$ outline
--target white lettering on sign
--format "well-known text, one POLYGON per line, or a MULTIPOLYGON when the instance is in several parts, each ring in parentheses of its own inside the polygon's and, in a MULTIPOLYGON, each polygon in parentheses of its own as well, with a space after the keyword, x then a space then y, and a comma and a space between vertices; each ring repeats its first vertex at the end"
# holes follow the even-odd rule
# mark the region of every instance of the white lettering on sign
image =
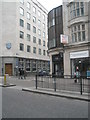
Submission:
POLYGON ((70 53, 70 59, 78 58, 82 58, 89 57, 89 51, 82 51, 78 52, 74 52, 70 53))

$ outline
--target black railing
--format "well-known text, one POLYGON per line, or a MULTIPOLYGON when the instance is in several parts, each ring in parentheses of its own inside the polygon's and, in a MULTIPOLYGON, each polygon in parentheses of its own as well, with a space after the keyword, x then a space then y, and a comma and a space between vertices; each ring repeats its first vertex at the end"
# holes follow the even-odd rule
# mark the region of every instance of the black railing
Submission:
POLYGON ((85 76, 81 76, 78 78, 73 77, 75 76, 66 75, 62 77, 63 76, 57 76, 53 75, 52 77, 52 75, 46 76, 40 76, 36 75, 36 79, 35 83, 36 89, 41 88, 51 89, 55 91, 60 91, 64 90, 62 91, 73 92, 80 92, 81 95, 84 93, 82 92, 86 93, 90 93, 90 78, 88 78, 85 76))

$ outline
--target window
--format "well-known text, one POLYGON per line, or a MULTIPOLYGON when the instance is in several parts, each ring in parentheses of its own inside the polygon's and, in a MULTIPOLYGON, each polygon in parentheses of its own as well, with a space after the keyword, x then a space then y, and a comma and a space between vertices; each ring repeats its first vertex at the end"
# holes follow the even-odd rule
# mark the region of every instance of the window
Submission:
POLYGON ((36 33, 36 27, 33 26, 33 33, 36 33))
POLYGON ((33 60, 32 66, 32 70, 33 72, 36 71, 36 61, 33 60))
POLYGON ((36 13, 36 9, 37 8, 33 7, 33 13, 37 14, 36 13))
POLYGON ((30 71, 31 67, 31 61, 30 60, 26 60, 26 71, 30 71))
POLYGON ((42 30, 38 29, 38 35, 41 36, 41 31, 42 30))
POLYGON ((24 27, 24 20, 20 19, 20 26, 23 27, 24 27))
POLYGON ((31 20, 30 19, 30 15, 31 17, 30 13, 27 12, 27 19, 31 20))
POLYGON ((31 24, 27 23, 27 29, 30 30, 30 25, 31 24))
POLYGON ((20 13, 23 17, 24 15, 24 9, 20 7, 20 13))
POLYGON ((78 25, 78 30, 80 30, 80 25, 78 25))
POLYGON ((30 9, 30 4, 31 3, 27 2, 27 8, 30 9))
POLYGON ((43 46, 45 46, 45 41, 43 41, 43 46))
POLYGON ((20 0, 20 3, 24 4, 24 0, 20 0))
POLYGON ((43 32, 43 38, 45 38, 45 32, 43 32))
POLYGON ((78 32, 78 40, 81 41, 81 32, 78 32))
POLYGON ((71 29, 72 42, 78 42, 85 41, 85 24, 80 24, 78 25, 72 26, 71 29))
POLYGON ((84 14, 84 2, 72 2, 70 5, 70 13, 71 19, 72 19, 79 16, 83 16, 84 14))
POLYGON ((45 55, 45 50, 43 50, 43 55, 45 55))
POLYGON ((36 23, 36 17, 33 16, 33 23, 36 23))
POLYGON ((33 53, 37 54, 36 53, 36 47, 33 47, 33 53))
POLYGON ((41 55, 41 49, 39 47, 39 55, 41 55))
POLYGON ((43 22, 43 29, 45 29, 45 24, 43 22))
POLYGON ((33 36, 33 43, 36 43, 36 37, 33 36))
POLYGON ((24 32, 20 31, 20 38, 24 39, 24 32))
POLYGON ((24 44, 20 43, 20 51, 24 51, 24 44))
POLYGON ((82 30, 85 30, 85 24, 82 25, 82 30))
POLYGON ((41 26, 41 22, 42 21, 38 20, 38 26, 41 26))
POLYGON ((38 39, 38 42, 40 46, 41 44, 41 39, 38 39))
POLYGON ((28 33, 27 36, 27 41, 30 41, 31 37, 28 33))
POLYGON ((30 52, 30 47, 31 46, 27 45, 27 52, 30 52))
POLYGON ((85 41, 85 31, 83 31, 82 34, 82 41, 85 41))
POLYGON ((39 10, 38 12, 38 16, 40 17, 41 16, 41 12, 39 10))

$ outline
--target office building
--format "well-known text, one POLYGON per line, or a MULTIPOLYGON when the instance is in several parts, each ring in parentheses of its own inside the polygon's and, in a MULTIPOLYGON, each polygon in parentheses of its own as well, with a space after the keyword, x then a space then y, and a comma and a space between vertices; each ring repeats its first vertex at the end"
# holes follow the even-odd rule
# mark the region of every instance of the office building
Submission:
POLYGON ((0 4, 0 18, 2 18, 0 21, 0 33, 1 37, 0 44, 0 75, 8 74, 11 75, 18 75, 18 70, 21 69, 26 70, 27 74, 34 73, 35 73, 42 69, 42 70, 46 70, 49 71, 49 57, 47 51, 48 50, 47 43, 48 36, 47 33, 47 17, 48 11, 36 0, 23 0, 17 1, 13 0, 15 1, 7 1, 9 2, 2 1, 0 4))

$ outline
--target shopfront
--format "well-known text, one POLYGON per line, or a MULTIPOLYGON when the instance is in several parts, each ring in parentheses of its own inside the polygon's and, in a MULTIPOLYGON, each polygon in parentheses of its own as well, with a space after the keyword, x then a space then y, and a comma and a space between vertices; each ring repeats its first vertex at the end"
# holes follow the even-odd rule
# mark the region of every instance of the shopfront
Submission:
POLYGON ((54 55, 52 57, 52 63, 53 69, 52 73, 56 75, 63 76, 64 72, 63 61, 63 53, 58 53, 60 54, 54 55))
POLYGON ((90 70, 90 54, 89 50, 85 50, 87 51, 72 52, 70 54, 71 68, 71 73, 73 76, 77 69, 78 69, 80 73, 80 75, 85 76, 87 76, 87 72, 89 72, 90 70))

